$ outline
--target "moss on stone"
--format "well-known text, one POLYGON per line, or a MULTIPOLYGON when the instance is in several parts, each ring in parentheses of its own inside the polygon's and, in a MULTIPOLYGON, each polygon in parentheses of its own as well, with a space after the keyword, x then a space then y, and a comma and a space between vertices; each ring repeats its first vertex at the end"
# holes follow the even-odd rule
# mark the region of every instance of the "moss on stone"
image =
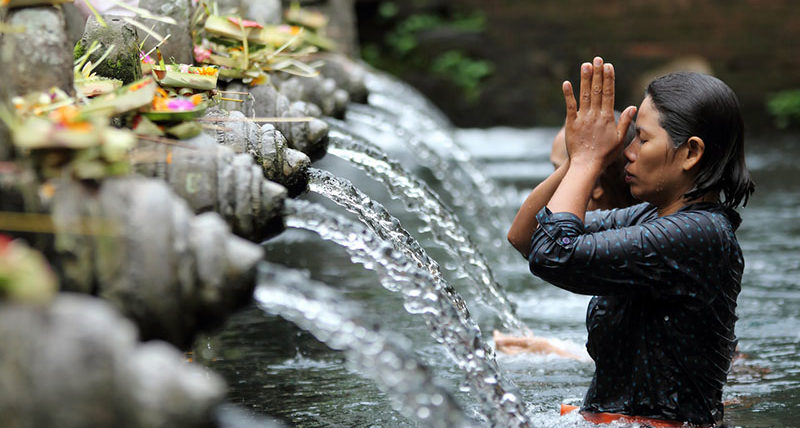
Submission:
POLYGON ((76 60, 83 56, 85 54, 86 50, 85 45, 84 47, 80 40, 75 44, 73 51, 73 59, 76 60))
POLYGON ((109 46, 115 46, 115 48, 103 62, 96 66, 94 72, 99 76, 121 80, 125 85, 142 77, 141 65, 139 57, 138 38, 135 29, 119 19, 113 18, 107 20, 107 26, 103 27, 96 22, 93 17, 90 17, 83 35, 76 45, 74 51, 75 58, 79 58, 79 53, 83 55, 95 39, 99 43, 101 48, 90 55, 89 60, 95 62, 104 54, 109 46))
MULTIPOLYGON (((102 76, 123 81, 125 85, 141 78, 142 76, 141 66, 138 55, 117 56, 116 60, 106 60, 95 68, 95 73, 102 76)), ((99 58, 94 58, 94 54, 91 55, 90 60, 98 60, 99 58)), ((97 51, 104 51, 103 48, 97 51)))

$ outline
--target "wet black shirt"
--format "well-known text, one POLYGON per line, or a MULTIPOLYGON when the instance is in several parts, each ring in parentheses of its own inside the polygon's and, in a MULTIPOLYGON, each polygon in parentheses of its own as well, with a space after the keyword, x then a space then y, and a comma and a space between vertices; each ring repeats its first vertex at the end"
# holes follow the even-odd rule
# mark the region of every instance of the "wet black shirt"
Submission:
POLYGON ((552 213, 545 207, 537 215, 540 226, 534 234, 529 259, 531 271, 552 284, 579 294, 594 295, 587 312, 588 351, 596 364, 596 370, 581 410, 611 412, 704 424, 721 422, 723 414, 721 395, 736 343, 734 331, 736 304, 744 263, 734 232, 740 220, 735 212, 714 204, 694 204, 668 216, 658 217, 655 207, 646 203, 623 209, 587 212, 585 224, 572 213, 552 213))

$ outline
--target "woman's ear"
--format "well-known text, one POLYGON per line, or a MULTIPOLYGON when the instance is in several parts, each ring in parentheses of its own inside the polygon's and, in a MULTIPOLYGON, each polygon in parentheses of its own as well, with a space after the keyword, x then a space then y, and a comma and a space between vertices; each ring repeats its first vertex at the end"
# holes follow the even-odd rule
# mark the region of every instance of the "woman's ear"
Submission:
POLYGON ((705 146, 704 141, 699 137, 694 136, 690 137, 685 145, 686 149, 686 156, 683 162, 683 170, 688 171, 700 164, 700 161, 704 154, 705 146))

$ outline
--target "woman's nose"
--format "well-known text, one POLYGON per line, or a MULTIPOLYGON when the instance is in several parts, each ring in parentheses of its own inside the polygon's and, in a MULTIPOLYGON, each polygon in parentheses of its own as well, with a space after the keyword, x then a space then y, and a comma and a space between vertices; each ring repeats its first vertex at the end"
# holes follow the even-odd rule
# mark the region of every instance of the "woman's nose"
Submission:
POLYGON ((631 143, 627 145, 623 152, 624 156, 629 162, 633 162, 636 158, 639 145, 639 138, 635 137, 631 143))

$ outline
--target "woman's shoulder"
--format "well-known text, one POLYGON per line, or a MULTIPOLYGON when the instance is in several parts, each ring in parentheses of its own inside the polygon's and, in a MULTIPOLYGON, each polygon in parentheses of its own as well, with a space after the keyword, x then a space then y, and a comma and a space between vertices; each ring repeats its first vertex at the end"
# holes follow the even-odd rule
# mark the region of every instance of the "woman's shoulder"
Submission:
POLYGON ((712 233, 727 241, 736 241, 735 231, 741 221, 739 215, 735 211, 717 203, 696 203, 685 206, 677 212, 663 217, 659 217, 652 221, 668 224, 681 232, 690 233, 694 231, 701 232, 700 236, 712 233))
POLYGON ((728 208, 719 203, 714 203, 702 202, 687 205, 674 214, 675 216, 689 218, 698 222, 711 222, 720 225, 727 226, 735 230, 741 222, 741 217, 735 210, 728 208))

